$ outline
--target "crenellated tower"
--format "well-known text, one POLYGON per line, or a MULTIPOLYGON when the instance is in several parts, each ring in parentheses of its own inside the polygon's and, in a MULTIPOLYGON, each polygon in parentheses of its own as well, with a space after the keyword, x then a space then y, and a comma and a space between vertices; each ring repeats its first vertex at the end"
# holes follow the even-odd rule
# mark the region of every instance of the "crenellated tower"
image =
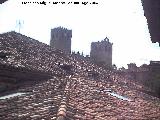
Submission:
POLYGON ((69 30, 65 28, 61 27, 56 27, 58 28, 51 29, 51 35, 50 46, 51 46, 57 49, 67 52, 67 53, 71 53, 71 42, 72 34, 72 30, 69 30))
POLYGON ((92 61, 101 66, 107 67, 111 67, 112 65, 112 47, 113 43, 110 43, 108 38, 106 37, 105 39, 100 42, 99 41, 97 42, 92 42, 91 45, 91 49, 90 56, 92 61))

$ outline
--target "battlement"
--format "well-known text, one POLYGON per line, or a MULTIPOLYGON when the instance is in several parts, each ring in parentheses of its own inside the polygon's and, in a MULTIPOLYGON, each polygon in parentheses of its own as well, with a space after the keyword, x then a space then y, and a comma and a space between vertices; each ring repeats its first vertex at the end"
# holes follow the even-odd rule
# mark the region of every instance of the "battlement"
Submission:
POLYGON ((54 36, 60 37, 61 36, 70 37, 71 39, 72 35, 72 30, 67 30, 69 29, 59 26, 61 27, 59 27, 52 29, 51 30, 51 35, 54 36))

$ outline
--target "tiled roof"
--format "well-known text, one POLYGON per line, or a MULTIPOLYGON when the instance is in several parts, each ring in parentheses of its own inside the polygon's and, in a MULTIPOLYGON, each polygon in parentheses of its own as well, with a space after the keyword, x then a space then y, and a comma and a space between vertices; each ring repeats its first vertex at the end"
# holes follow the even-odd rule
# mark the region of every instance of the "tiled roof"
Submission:
POLYGON ((153 119, 158 120, 160 117, 160 107, 159 98, 154 97, 147 94, 141 91, 145 91, 144 86, 139 84, 111 71, 107 71, 82 58, 75 56, 69 55, 51 48, 47 45, 34 40, 30 38, 14 32, 8 32, 10 33, 0 34, 0 51, 7 52, 12 52, 6 59, 0 58, 0 65, 7 65, 14 66, 18 68, 23 68, 52 74, 52 79, 45 79, 38 83, 28 86, 21 87, 14 92, 19 93, 25 93, 25 94, 5 99, 0 99, 0 119, 7 120, 18 120, 16 119, 25 120, 43 120, 57 120, 63 119, 70 120, 120 120, 127 119, 125 120, 153 119), (60 61, 61 64, 68 64, 72 66, 72 73, 68 73, 57 64, 60 61), (91 74, 89 73, 97 73, 97 77, 91 74), (58 72, 55 75, 54 72, 58 72))

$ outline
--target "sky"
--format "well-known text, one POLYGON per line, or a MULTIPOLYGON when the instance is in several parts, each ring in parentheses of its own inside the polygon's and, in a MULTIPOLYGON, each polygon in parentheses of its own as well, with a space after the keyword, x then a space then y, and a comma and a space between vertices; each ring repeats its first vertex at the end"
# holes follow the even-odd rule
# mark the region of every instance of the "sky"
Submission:
MULTIPOLYGON (((144 14, 143 8, 141 4, 141 0, 85 0, 44 0, 47 5, 34 3, 32 0, 24 1, 26 0, 10 0, 5 3, 0 5, 0 33, 4 33, 10 31, 14 31, 19 32, 18 20, 20 20, 22 24, 20 31, 20 33, 33 38, 49 45, 50 39, 50 33, 51 29, 57 27, 61 26, 72 30, 72 51, 78 51, 82 52, 86 55, 90 54, 90 46, 92 42, 100 41, 107 37, 113 44, 113 64, 116 64, 119 68, 123 66, 126 68, 128 63, 136 63, 138 67, 143 64, 149 64, 150 60, 159 60, 160 56, 160 48, 158 43, 151 43, 146 17, 145 19, 144 14), (95 2, 99 4, 69 4, 51 4, 52 2, 56 2, 60 1, 68 3, 71 2, 86 2, 90 3, 95 2), (22 2, 28 2, 32 1, 32 3, 22 4, 22 2)), ((42 2, 42 0, 38 0, 35 2, 42 2)))

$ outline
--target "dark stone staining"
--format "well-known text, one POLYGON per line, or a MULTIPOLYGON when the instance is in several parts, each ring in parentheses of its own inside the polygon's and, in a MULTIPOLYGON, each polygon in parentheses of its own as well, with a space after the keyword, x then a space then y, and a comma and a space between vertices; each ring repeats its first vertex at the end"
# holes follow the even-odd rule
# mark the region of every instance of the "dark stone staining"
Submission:
POLYGON ((88 77, 90 77, 94 79, 95 81, 97 78, 97 81, 99 77, 99 73, 94 71, 87 71, 88 73, 88 77))
POLYGON ((1 59, 5 59, 12 54, 5 52, 0 52, 0 57, 1 59))
POLYGON ((73 74, 72 68, 74 67, 71 65, 66 64, 62 64, 62 66, 60 63, 59 67, 66 71, 67 74, 73 74))

